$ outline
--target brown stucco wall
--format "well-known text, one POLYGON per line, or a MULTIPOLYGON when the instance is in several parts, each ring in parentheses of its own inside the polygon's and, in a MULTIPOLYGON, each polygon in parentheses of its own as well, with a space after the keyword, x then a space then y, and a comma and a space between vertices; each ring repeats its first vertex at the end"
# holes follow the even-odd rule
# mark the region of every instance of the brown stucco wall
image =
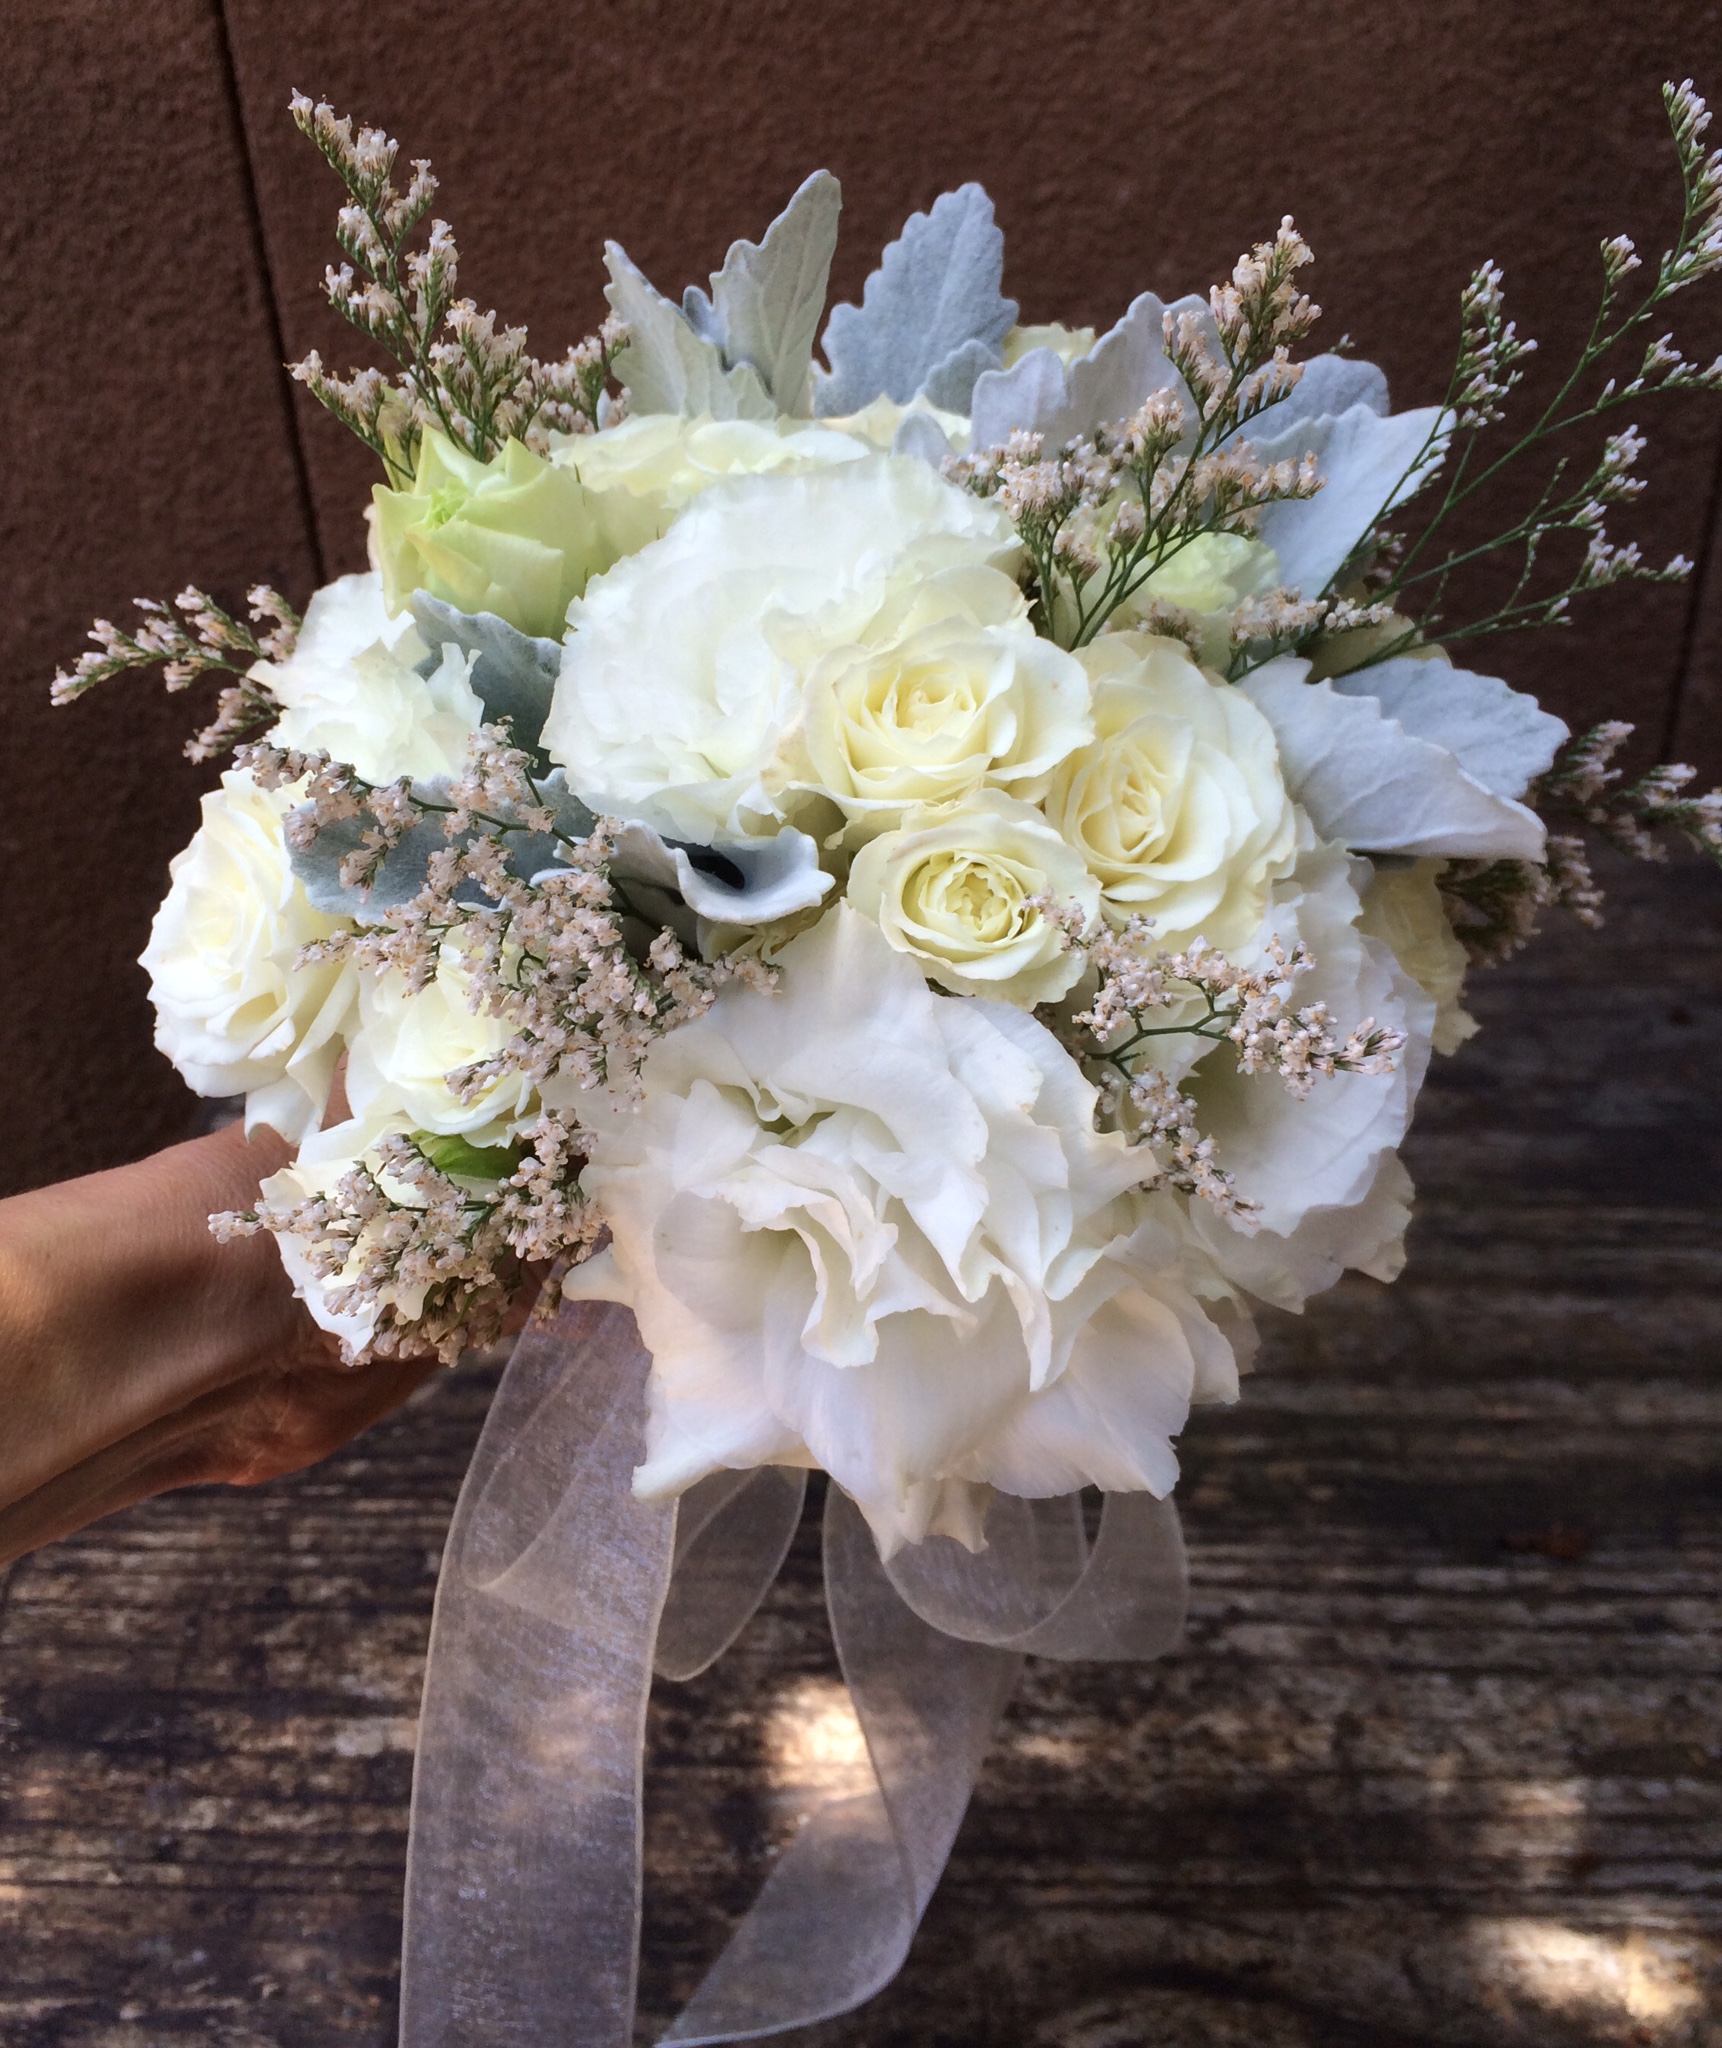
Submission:
MULTIPOLYGON (((284 114, 292 85, 378 120, 437 163, 472 293, 559 347, 600 316, 601 240, 614 234, 666 290, 704 274, 736 233, 757 234, 806 170, 827 162, 845 181, 845 235, 833 284, 850 296, 905 213, 969 176, 993 191, 1009 242, 1007 281, 1029 316, 1108 322, 1136 290, 1202 286, 1289 209, 1314 241, 1326 327, 1387 367, 1401 404, 1435 397, 1450 359, 1458 284, 1481 256, 1505 264, 1518 318, 1557 360, 1589 321, 1596 240, 1624 226, 1647 245, 1670 224, 1674 179, 1655 89, 1687 71, 1722 92, 1722 8, 1689 0, 1436 0, 1421 9, 1208 0, 1053 9, 1016 0, 923 0, 494 4, 329 0, 13 0, 6 11, 1 408, 10 487, 0 498, 7 602, 3 612, 6 1063, 17 1080, 0 1181, 9 1189, 136 1154, 177 1131, 189 1111, 182 1088, 151 1047, 138 952, 202 780, 176 756, 192 708, 139 684, 62 713, 47 710, 44 685, 93 615, 197 579, 232 599, 260 576, 296 595, 360 558, 367 458, 279 377, 282 351, 353 355, 318 295, 336 189, 284 114)), ((1501 648, 1491 662, 1575 719, 1610 708, 1722 770, 1722 556, 1691 590, 1623 593, 1595 629, 1501 648)), ((1710 546, 1722 407, 1667 407, 1639 531, 1653 550, 1710 546)), ((1716 351, 1722 317, 1695 297, 1683 332, 1716 351)))

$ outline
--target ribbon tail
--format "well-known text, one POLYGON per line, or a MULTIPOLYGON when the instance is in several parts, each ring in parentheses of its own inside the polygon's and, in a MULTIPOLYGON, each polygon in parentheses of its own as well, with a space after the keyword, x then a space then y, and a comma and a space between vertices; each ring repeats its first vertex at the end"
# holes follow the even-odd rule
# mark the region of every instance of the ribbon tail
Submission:
POLYGON ((750 1912, 662 2043, 686 2048, 751 2039, 832 2018, 865 2002, 896 1977, 948 1857, 987 1748, 1020 1671, 1021 1656, 951 1637, 920 1619, 898 1596, 878 1559, 873 1536, 853 1503, 833 1484, 824 1513, 827 1604, 840 1660, 868 1746, 875 1783, 867 1794, 828 1802, 814 1813, 779 1861, 750 1912))
POLYGON ((401 2048, 631 2048, 640 1910, 642 1746, 654 1644, 671 1564, 675 1507, 634 1500, 630 1478, 641 1451, 649 1359, 625 1310, 566 1305, 550 1329, 531 1329, 518 1341, 487 1421, 454 1517, 436 1602, 414 1779, 402 1967, 401 2048))

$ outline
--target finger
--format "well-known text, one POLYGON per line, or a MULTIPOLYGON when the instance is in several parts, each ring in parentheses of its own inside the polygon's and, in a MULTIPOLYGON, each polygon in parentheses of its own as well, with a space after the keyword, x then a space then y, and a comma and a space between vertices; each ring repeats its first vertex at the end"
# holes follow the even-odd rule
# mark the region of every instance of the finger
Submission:
POLYGON ((252 1484, 293 1471, 326 1456, 405 1400, 437 1367, 435 1360, 383 1361, 353 1371, 331 1370, 321 1361, 297 1372, 264 1372, 204 1395, 174 1415, 159 1418, 61 1473, 0 1512, 0 1565, 159 1492, 214 1482, 252 1484))

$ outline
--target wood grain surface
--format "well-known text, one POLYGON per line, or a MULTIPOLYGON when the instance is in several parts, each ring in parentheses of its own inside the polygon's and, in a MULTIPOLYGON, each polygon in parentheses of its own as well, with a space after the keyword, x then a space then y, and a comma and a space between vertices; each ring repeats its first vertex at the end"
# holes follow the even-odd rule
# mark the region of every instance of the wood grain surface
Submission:
MULTIPOLYGON (((822 2048, 1457 2048, 1713 2048, 1722 2041, 1722 1202, 1718 1202, 1722 879, 1685 863, 1664 873, 1611 872, 1616 916, 1601 936, 1566 927, 1476 988, 1486 1032, 1435 1076, 1411 1155, 1424 1198, 1401 1282, 1345 1284, 1299 1320, 1277 1316, 1241 1406, 1199 1415, 1182 1446, 1195 1601, 1186 1645, 1144 1669, 1031 1664, 906 1971, 871 2008, 798 2038, 822 2048)), ((251 1493, 204 1491, 160 1500, 18 1564, 0 1587, 0 2042, 7 2048, 384 2048, 391 2042, 406 1808, 422 1657, 443 1533, 495 1374, 460 1369, 328 1465, 251 1493)), ((653 1701, 642 2042, 691 1988, 816 1792, 841 1786, 856 1754, 822 1623, 812 1521, 764 1610, 714 1672, 653 1701)))

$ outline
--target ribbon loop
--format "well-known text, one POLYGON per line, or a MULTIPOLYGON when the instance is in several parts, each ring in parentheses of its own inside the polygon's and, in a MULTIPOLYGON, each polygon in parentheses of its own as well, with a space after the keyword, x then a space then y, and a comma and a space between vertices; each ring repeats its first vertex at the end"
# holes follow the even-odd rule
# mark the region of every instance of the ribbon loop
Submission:
POLYGON ((1019 1657, 958 1639, 927 1624, 900 1601, 879 1561, 871 1533, 855 1505, 833 1484, 826 1498, 824 1544, 827 1602, 839 1658, 868 1746, 875 1783, 866 1794, 834 1800, 815 1810, 780 1860, 755 1904, 683 2012, 662 2039, 663 2048, 695 2048, 750 2039, 831 2018, 864 2003, 895 1977, 946 1862, 991 1737, 1021 1668, 1019 1657))
POLYGON ((677 1681, 691 1679, 718 1659, 746 1625, 776 1578, 799 1524, 806 1490, 805 1470, 764 1466, 750 1471, 722 1471, 692 1487, 679 1503, 672 1578, 659 1625, 654 1662, 656 1675, 677 1681))
POLYGON ((1079 1494, 1035 1501, 995 1494, 986 1519, 987 1549, 972 1555, 950 1537, 932 1537, 898 1552, 884 1568, 904 1601, 933 1627, 968 1640, 1061 1660, 1146 1661, 1165 1653, 1182 1634, 1187 1604, 1187 1565, 1176 1508, 1150 1494, 1107 1494, 1093 1551, 1086 1549, 1079 1494))

